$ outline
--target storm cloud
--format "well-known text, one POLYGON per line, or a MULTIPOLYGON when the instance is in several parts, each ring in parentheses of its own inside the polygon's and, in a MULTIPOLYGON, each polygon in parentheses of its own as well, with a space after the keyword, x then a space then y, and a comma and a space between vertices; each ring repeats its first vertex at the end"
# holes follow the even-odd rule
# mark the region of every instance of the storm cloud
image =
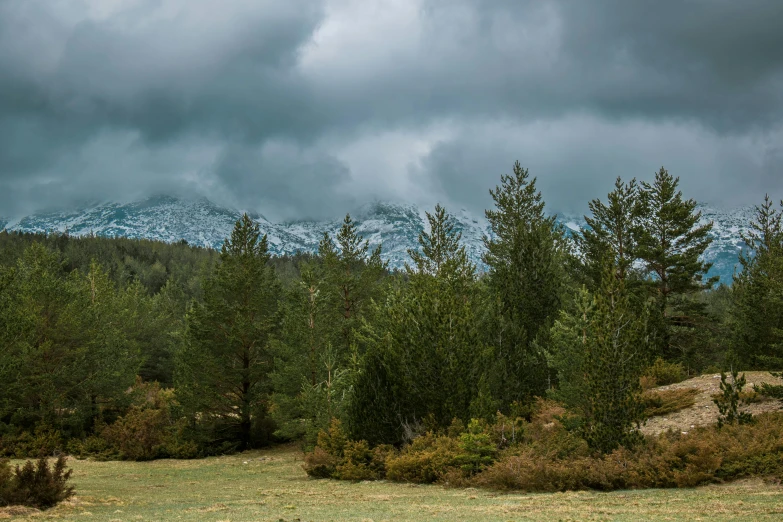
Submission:
POLYGON ((687 196, 730 206, 758 202, 766 192, 783 197, 783 5, 777 0, 700 0, 651 2, 552 0, 230 0, 7 0, 0 4, 0 216, 93 200, 130 199, 156 193, 200 195, 277 219, 330 218, 373 198, 462 206, 478 211, 488 205, 488 191, 517 159, 536 177, 552 211, 583 211, 589 198, 603 196, 616 176, 648 179, 662 164, 680 178, 687 196))

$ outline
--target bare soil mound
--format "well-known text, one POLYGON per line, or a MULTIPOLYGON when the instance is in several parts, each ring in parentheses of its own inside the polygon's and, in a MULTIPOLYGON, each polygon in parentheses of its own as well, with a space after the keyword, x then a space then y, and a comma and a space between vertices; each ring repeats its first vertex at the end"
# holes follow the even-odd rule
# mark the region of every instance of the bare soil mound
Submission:
MULTIPOLYGON (((695 389, 699 391, 693 406, 666 415, 649 418, 640 430, 646 434, 658 434, 671 429, 687 432, 696 427, 717 423, 718 410, 713 401, 713 396, 720 393, 720 374, 713 374, 700 376, 675 384, 654 388, 654 390, 666 390, 688 388, 695 389)), ((775 400, 764 400, 742 406, 740 410, 749 412, 755 415, 766 412, 783 411, 783 402, 775 400)), ((752 391, 754 384, 760 384, 764 382, 772 384, 783 384, 783 380, 774 377, 768 372, 745 372, 747 383, 743 391, 752 391)))

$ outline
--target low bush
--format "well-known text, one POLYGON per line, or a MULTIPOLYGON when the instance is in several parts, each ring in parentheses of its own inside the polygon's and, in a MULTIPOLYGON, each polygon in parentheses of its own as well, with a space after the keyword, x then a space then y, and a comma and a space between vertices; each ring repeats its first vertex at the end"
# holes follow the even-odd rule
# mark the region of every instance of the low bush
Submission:
POLYGON ((660 390, 653 390, 647 391, 642 394, 642 401, 644 408, 644 413, 645 417, 650 417, 663 415, 675 412, 693 406, 699 393, 698 389, 690 388, 678 388, 680 389, 660 390))
POLYGON ((304 460, 303 468, 308 476, 315 478, 332 478, 335 474, 337 466, 341 461, 341 459, 332 455, 322 448, 317 445, 313 451, 306 454, 304 460))
POLYGON ((370 449, 368 443, 363 440, 358 441, 348 441, 344 448, 344 459, 341 464, 336 467, 335 472, 335 478, 354 481, 367 480, 376 480, 384 477, 385 473, 385 460, 388 455, 393 452, 393 448, 385 445, 370 449))
POLYGON ((118 448, 102 437, 94 435, 81 439, 73 439, 69 441, 66 447, 68 454, 80 458, 84 458, 89 457, 99 461, 117 460, 121 460, 123 456, 118 448))
POLYGON ((334 478, 355 481, 380 479, 385 477, 386 471, 386 459, 395 452, 394 447, 387 445, 380 445, 371 449, 365 440, 353 441, 347 439, 339 420, 333 418, 328 431, 320 431, 317 438, 317 444, 313 451, 305 455, 303 468, 309 476, 316 478, 334 478))
MULTIPOLYGON (((766 398, 771 399, 783 400, 783 385, 767 383, 762 383, 759 385, 754 385, 754 391, 759 395, 766 398)), ((783 378, 783 373, 778 373, 770 372, 773 377, 783 378)))
POLYGON ((650 365, 642 375, 648 379, 652 379, 659 386, 664 386, 681 382, 688 378, 688 374, 682 364, 678 363, 672 363, 658 357, 651 366, 650 365))
POLYGON ((128 393, 131 397, 132 403, 126 412, 109 425, 97 425, 95 429, 96 434, 83 440, 70 442, 67 450, 80 457, 91 457, 99 460, 120 459, 140 461, 162 458, 194 458, 200 455, 198 444, 184 436, 185 426, 183 420, 175 420, 171 410, 176 406, 173 390, 162 389, 157 382, 147 383, 138 380, 128 393))
POLYGON ((427 432, 426 434, 415 439, 397 454, 389 456, 386 461, 386 477, 391 480, 416 483, 431 483, 440 479, 443 474, 452 469, 457 468, 458 457, 463 451, 457 439, 444 435, 437 435, 432 432, 427 432))
POLYGON ((606 490, 623 489, 688 487, 752 476, 765 476, 780 480, 783 476, 783 413, 759 415, 753 425, 731 425, 718 429, 714 427, 699 428, 686 434, 671 432, 646 439, 645 443, 632 450, 620 448, 605 456, 595 455, 575 456, 564 459, 554 459, 538 453, 530 446, 523 446, 507 453, 471 481, 472 485, 494 489, 542 492, 588 489, 606 490))
POLYGON ((23 466, 17 466, 12 473, 8 461, 0 462, 0 507, 12 505, 20 505, 42 509, 47 509, 71 497, 74 491, 67 483, 71 476, 72 470, 66 470, 66 458, 62 456, 56 460, 54 467, 50 467, 47 459, 42 457, 35 464, 31 461, 27 461, 23 466))
POLYGON ((42 456, 52 456, 63 450, 65 446, 63 437, 59 431, 45 424, 40 424, 35 429, 33 433, 26 431, 16 434, 7 434, 0 438, 0 457, 23 458, 38 458, 42 456))

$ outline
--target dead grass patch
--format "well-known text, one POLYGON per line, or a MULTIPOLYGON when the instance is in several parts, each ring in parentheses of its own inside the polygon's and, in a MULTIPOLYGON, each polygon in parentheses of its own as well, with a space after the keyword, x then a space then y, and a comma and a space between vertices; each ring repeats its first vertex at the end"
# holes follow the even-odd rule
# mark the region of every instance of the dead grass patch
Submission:
POLYGON ((677 388, 679 389, 659 390, 651 390, 647 391, 642 394, 642 400, 645 407, 645 416, 649 418, 679 411, 694 405, 699 394, 699 390, 695 388, 677 388))

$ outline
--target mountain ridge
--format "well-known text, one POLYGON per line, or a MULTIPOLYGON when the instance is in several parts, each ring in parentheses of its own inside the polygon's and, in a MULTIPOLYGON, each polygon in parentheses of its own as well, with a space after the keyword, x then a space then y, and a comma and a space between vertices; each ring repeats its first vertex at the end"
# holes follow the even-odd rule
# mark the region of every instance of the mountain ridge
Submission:
MULTIPOLYGON (((174 242, 184 239, 190 244, 219 249, 243 211, 216 205, 206 198, 186 199, 165 195, 159 195, 128 203, 100 203, 70 211, 40 212, 11 221, 0 218, 0 228, 25 232, 66 232, 78 236, 90 234, 152 239, 174 242)), ((361 207, 353 214, 358 230, 373 247, 383 244, 382 255, 392 268, 402 268, 409 259, 408 248, 417 248, 417 237, 426 227, 425 210, 413 204, 395 203, 376 200, 361 207)), ((722 282, 730 283, 743 245, 740 234, 747 230, 753 215, 753 206, 726 210, 699 204, 703 222, 714 221, 713 242, 705 254, 705 260, 714 263, 709 275, 719 275, 722 282)), ((268 238, 271 252, 276 255, 289 255, 299 252, 314 252, 325 232, 333 236, 342 225, 342 220, 272 222, 259 213, 248 212, 268 238)), ((463 233, 463 242, 470 258, 481 269, 485 268, 481 259, 484 250, 482 237, 489 232, 487 220, 482 216, 475 216, 463 208, 453 213, 458 230, 463 233)), ((556 220, 573 233, 586 225, 583 216, 575 214, 556 214, 556 220)))

